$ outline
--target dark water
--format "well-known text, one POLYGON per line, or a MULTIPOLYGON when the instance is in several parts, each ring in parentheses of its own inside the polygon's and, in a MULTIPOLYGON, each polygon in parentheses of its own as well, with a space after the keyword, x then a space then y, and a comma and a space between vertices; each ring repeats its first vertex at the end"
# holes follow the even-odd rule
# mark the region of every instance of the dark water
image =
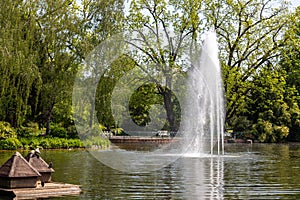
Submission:
MULTIPOLYGON (((73 197, 48 198, 52 200, 119 199, 232 199, 300 199, 300 144, 253 144, 252 146, 247 144, 227 144, 226 149, 226 155, 223 157, 204 158, 186 157, 180 159, 159 171, 142 174, 128 174, 114 170, 102 164, 93 157, 86 151, 79 150, 63 151, 43 151, 42 156, 47 161, 52 160, 56 171, 53 175, 53 181, 72 183, 81 185, 83 191, 81 195, 73 197)), ((11 156, 13 152, 0 152, 0 162, 1 164, 11 156)))

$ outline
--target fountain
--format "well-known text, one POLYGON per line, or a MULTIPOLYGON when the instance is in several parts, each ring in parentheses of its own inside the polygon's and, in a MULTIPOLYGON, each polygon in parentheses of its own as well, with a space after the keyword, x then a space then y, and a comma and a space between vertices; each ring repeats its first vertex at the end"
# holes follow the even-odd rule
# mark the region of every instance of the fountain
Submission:
POLYGON ((185 103, 187 108, 184 114, 182 126, 181 126, 185 141, 183 145, 185 149, 187 146, 188 148, 186 152, 189 154, 193 154, 197 155, 203 153, 207 154, 208 153, 213 154, 215 151, 214 146, 217 144, 216 154, 224 154, 224 112, 225 114, 224 104, 221 71, 218 56, 218 47, 216 33, 210 30, 206 34, 200 56, 195 61, 191 70, 190 70, 187 82, 188 92, 187 98, 185 103))
MULTIPOLYGON (((206 36, 200 55, 196 56, 195 63, 192 59, 186 61, 193 67, 189 72, 188 80, 180 72, 177 78, 173 78, 172 92, 177 98, 180 104, 183 109, 180 128, 177 134, 174 138, 168 138, 172 141, 165 145, 160 145, 153 151, 133 151, 121 149, 116 145, 112 144, 110 148, 105 150, 101 149, 88 149, 93 156, 106 165, 118 170, 132 173, 137 172, 141 173, 158 170, 174 162, 179 158, 188 154, 193 154, 197 157, 212 157, 209 155, 217 152, 218 155, 224 154, 223 135, 224 104, 221 77, 221 72, 218 57, 218 49, 215 31, 209 31, 206 36), (213 149, 217 142, 217 150, 213 149), (187 95, 188 99, 184 100, 187 95), (187 86, 185 89, 183 85, 187 86)), ((75 124, 80 136, 83 140, 97 134, 96 129, 99 125, 96 114, 93 100, 96 96, 97 86, 104 73, 110 66, 112 62, 122 55, 130 55, 136 53, 136 45, 128 46, 127 41, 140 41, 132 39, 133 34, 129 34, 128 38, 115 35, 102 43, 88 56, 85 64, 75 82, 73 96, 73 104, 75 124)), ((112 96, 112 113, 119 126, 127 130, 136 130, 136 132, 151 131, 154 127, 155 131, 163 129, 156 126, 163 123, 153 123, 155 126, 138 127, 138 125, 131 123, 131 119, 128 108, 130 96, 142 83, 133 81, 137 74, 139 79, 143 72, 135 71, 132 74, 130 70, 118 82, 115 86, 112 96), (124 110, 118 108, 125 108, 124 110)), ((165 120, 164 110, 158 106, 154 109, 160 112, 153 120, 159 122, 165 120)), ((154 73, 152 79, 157 79, 155 82, 164 83, 164 77, 154 73)), ((187 49, 183 49, 186 58, 192 57, 187 49)), ((138 67, 131 70, 141 70, 138 67)), ((100 133, 97 137, 102 137, 100 133)))

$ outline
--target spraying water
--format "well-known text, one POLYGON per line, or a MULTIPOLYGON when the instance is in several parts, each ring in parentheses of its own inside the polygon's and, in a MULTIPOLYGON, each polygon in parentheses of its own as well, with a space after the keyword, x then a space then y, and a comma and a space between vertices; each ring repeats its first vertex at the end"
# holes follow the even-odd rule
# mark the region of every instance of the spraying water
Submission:
POLYGON ((224 99, 223 95, 221 71, 218 56, 218 46, 215 31, 209 31, 206 35, 200 55, 194 64, 189 74, 188 81, 188 93, 186 101, 186 106, 187 108, 183 122, 182 129, 184 133, 185 144, 188 148, 187 153, 196 154, 205 154, 210 153, 224 154, 224 99))

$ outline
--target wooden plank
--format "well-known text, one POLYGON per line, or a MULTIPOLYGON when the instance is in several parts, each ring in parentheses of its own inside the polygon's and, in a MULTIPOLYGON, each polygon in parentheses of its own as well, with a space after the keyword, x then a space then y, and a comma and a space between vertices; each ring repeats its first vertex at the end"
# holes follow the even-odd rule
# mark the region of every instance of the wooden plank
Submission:
POLYGON ((8 196, 15 196, 15 199, 22 200, 22 199, 35 198, 42 198, 55 197, 69 195, 79 195, 81 192, 80 186, 78 185, 69 184, 53 182, 49 182, 51 183, 45 183, 44 187, 28 188, 24 188, 10 189, 0 188, 0 194, 2 194, 8 196))

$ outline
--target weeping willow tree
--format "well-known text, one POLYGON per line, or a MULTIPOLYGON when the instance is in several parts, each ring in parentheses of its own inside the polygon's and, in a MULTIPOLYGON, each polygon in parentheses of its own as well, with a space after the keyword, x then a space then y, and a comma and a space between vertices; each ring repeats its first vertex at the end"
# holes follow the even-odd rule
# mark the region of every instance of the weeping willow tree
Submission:
POLYGON ((36 26, 33 15, 32 16, 34 7, 30 2, 12 1, 5 0, 0 2, 0 42, 1 46, 0 53, 0 89, 1 87, 0 96, 0 120, 9 122, 14 126, 19 126, 25 118, 25 116, 31 112, 31 108, 28 104, 28 101, 32 88, 36 88, 38 94, 41 84, 41 78, 39 70, 36 64, 36 60, 38 56, 35 50, 35 45, 34 41, 36 26))
MULTIPOLYGON (((123 9, 123 0, 105 0, 107 1, 92 0, 88 1, 82 0, 80 10, 79 37, 74 45, 74 49, 81 60, 87 59, 88 55, 102 42, 115 34, 120 33, 122 29, 124 16, 123 9)), ((111 95, 115 83, 115 79, 118 79, 118 74, 111 71, 120 72, 124 66, 121 63, 117 68, 112 66, 112 69, 108 69, 105 73, 107 77, 103 77, 99 83, 93 79, 84 82, 84 87, 89 88, 87 85, 98 87, 96 96, 95 97, 91 91, 84 91, 84 101, 87 103, 88 107, 83 109, 87 110, 80 116, 76 116, 76 118, 82 118, 83 121, 87 121, 89 125, 88 129, 92 130, 95 119, 95 116, 97 116, 99 123, 107 127, 112 127, 115 123, 111 113, 111 95)), ((102 66, 96 66, 100 68, 92 72, 98 75, 99 71, 102 71, 102 66)), ((81 70, 77 76, 82 76, 85 70, 81 70)), ((80 109, 86 107, 80 104, 80 109)))
POLYGON ((42 127, 46 127, 46 134, 50 133, 50 123, 54 119, 58 124, 59 120, 53 118, 58 118, 61 120, 70 121, 71 111, 71 94, 74 77, 77 71, 78 62, 76 54, 72 50, 73 42, 78 30, 77 26, 76 5, 75 1, 67 0, 48 1, 44 0, 41 0, 36 3, 37 9, 35 20, 38 27, 38 38, 36 38, 37 48, 39 58, 37 59, 39 71, 41 72, 42 86, 40 90, 40 95, 38 95, 38 105, 35 113, 36 119, 42 127))
POLYGON ((72 123, 71 95, 74 79, 81 62, 84 60, 86 55, 102 41, 122 25, 119 18, 122 18, 123 1, 119 0, 100 1, 96 0, 87 1, 83 0, 21 0, 13 1, 5 0, 0 2, 0 80, 0 121, 6 121, 10 123, 15 127, 19 127, 27 121, 37 121, 41 125, 47 128, 47 132, 49 132, 51 121, 58 123, 62 121, 69 121, 65 123, 72 123))

